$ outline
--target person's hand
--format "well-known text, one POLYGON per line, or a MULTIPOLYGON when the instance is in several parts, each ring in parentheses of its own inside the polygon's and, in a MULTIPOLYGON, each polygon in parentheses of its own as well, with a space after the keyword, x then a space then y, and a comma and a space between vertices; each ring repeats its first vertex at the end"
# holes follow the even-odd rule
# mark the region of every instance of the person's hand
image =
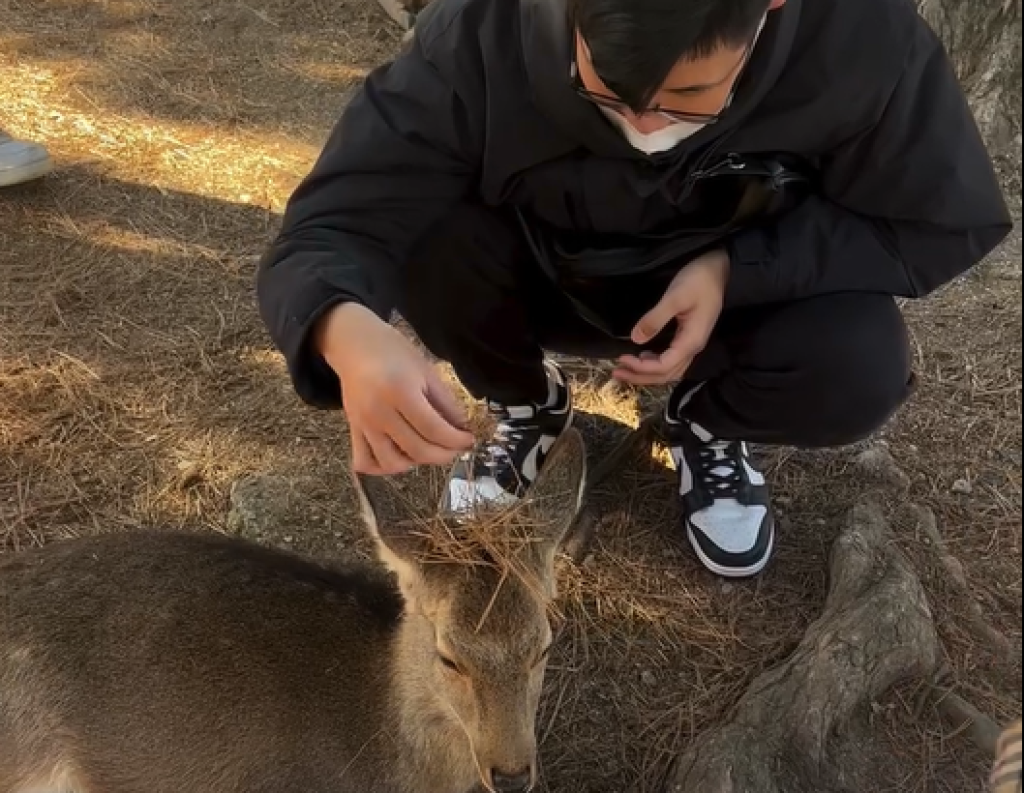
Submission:
POLYGON ((617 379, 636 385, 653 385, 670 383, 680 380, 695 357, 705 346, 721 313, 730 267, 728 254, 723 250, 713 250, 691 261, 675 276, 661 299, 634 327, 631 336, 633 343, 643 344, 657 336, 672 319, 677 319, 677 331, 668 348, 660 354, 650 352, 621 356, 612 375, 617 379))
POLYGON ((465 429, 466 415, 459 401, 434 368, 408 339, 365 307, 355 303, 346 303, 333 308, 320 320, 314 333, 314 344, 341 381, 344 407, 350 426, 354 470, 359 473, 375 475, 398 474, 420 464, 447 464, 473 445, 475 437, 465 429))

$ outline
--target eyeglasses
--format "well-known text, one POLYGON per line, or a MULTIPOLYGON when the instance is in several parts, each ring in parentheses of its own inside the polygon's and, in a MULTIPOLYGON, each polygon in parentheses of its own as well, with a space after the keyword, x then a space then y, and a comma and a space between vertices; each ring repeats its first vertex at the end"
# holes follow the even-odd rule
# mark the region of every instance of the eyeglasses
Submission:
MULTIPOLYGON (((633 110, 620 99, 588 89, 583 83, 578 64, 577 47, 575 42, 576 26, 574 21, 569 25, 573 38, 570 49, 571 54, 570 73, 573 88, 579 96, 596 105, 604 107, 619 113, 633 110)), ((696 113, 663 108, 659 105, 651 106, 637 115, 658 114, 673 122, 682 122, 707 125, 717 122, 731 103, 735 91, 734 87, 725 103, 723 109, 716 113, 696 113)), ((737 84, 742 77, 750 59, 760 32, 760 28, 748 45, 738 68, 737 84)))

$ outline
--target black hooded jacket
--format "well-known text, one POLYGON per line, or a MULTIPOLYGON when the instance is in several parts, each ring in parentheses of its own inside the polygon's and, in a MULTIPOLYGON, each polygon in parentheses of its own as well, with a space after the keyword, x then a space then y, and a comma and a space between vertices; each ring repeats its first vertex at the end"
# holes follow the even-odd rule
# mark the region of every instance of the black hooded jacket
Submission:
POLYGON ((577 95, 570 80, 570 35, 565 0, 434 0, 417 22, 416 36, 399 57, 372 72, 344 112, 315 166, 289 200, 281 231, 260 262, 257 287, 261 314, 276 345, 283 351, 299 396, 315 405, 338 406, 340 395, 336 378, 309 348, 310 329, 320 316, 338 301, 357 300, 385 317, 390 315, 411 248, 423 232, 461 201, 513 207, 553 228, 596 234, 633 235, 663 227, 677 216, 674 187, 722 155, 786 151, 814 165, 815 193, 778 219, 741 229, 727 240, 732 260, 727 307, 781 301, 840 291, 864 291, 923 297, 979 262, 1013 227, 989 158, 943 46, 909 0, 790 0, 770 14, 733 101, 723 118, 663 155, 648 156, 632 148, 591 103, 577 95))

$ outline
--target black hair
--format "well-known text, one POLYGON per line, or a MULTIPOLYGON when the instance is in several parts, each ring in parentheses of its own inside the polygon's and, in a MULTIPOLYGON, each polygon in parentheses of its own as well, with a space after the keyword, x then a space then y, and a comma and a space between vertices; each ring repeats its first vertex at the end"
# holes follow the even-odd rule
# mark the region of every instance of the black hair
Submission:
POLYGON ((628 106, 638 112, 645 108, 673 68, 684 57, 700 58, 725 46, 738 47, 750 42, 770 4, 770 0, 571 0, 572 19, 587 46, 594 69, 603 82, 628 106))

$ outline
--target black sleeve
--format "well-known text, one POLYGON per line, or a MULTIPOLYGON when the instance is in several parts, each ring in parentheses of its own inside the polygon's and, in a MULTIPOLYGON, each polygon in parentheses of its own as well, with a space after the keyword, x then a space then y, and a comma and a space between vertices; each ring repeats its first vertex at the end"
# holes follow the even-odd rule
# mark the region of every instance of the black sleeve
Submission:
POLYGON ((728 243, 733 264, 726 300, 728 306, 771 302, 845 291, 877 292, 906 297, 923 297, 975 265, 1007 235, 1013 225, 991 162, 946 53, 932 31, 921 24, 902 75, 874 125, 821 159, 821 191, 770 225, 743 230, 728 243))
POLYGON ((479 166, 479 133, 459 93, 428 53, 424 41, 437 41, 428 24, 396 60, 372 72, 344 111, 313 168, 290 198, 279 234, 261 259, 257 277, 257 296, 261 315, 276 346, 283 352, 296 391, 304 401, 319 407, 339 407, 341 398, 338 380, 320 356, 311 351, 308 338, 314 325, 327 309, 342 301, 358 301, 387 319, 394 308, 397 275, 415 239, 470 190, 479 166))

